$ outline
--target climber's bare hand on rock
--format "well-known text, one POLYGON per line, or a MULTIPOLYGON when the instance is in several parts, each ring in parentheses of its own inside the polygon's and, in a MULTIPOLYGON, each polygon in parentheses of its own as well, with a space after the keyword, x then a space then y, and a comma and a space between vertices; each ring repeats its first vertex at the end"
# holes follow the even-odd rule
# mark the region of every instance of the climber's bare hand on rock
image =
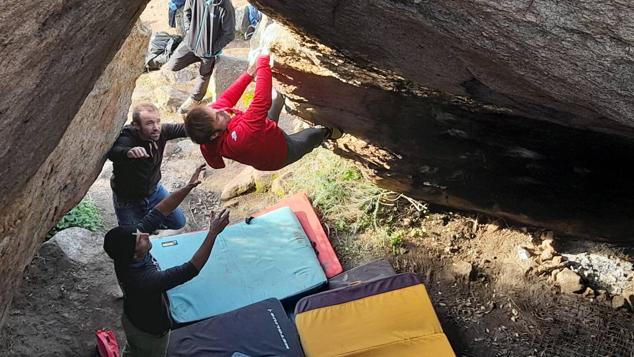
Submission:
POLYGON ((127 152, 127 157, 133 159, 148 158, 150 157, 147 153, 144 147, 134 147, 127 152))

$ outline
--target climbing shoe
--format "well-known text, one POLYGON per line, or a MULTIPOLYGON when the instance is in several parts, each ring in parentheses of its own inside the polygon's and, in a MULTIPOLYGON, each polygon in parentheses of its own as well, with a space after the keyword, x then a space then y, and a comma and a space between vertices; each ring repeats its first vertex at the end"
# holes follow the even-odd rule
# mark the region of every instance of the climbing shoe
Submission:
POLYGON ((327 139, 332 140, 336 140, 342 137, 344 133, 343 132, 340 128, 334 127, 328 127, 328 133, 326 137, 327 139))
POLYGON ((183 115, 187 114, 189 110, 198 105, 202 104, 202 101, 195 100, 191 97, 188 97, 183 104, 179 107, 178 112, 183 115))

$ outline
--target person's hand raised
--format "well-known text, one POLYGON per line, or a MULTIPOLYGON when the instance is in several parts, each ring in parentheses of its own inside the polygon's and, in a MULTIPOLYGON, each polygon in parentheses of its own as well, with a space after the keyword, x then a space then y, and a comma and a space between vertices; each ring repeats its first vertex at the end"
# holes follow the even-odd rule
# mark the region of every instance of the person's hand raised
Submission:
POLYGON ((229 222, 229 217, 230 211, 225 208, 217 213, 212 211, 210 214, 210 225, 209 229, 210 233, 217 235, 221 233, 228 224, 229 222))
POLYGON ((197 186, 201 183, 201 173, 204 173, 206 169, 206 164, 201 164, 201 165, 197 167, 196 171, 194 172, 187 185, 193 188, 197 186))

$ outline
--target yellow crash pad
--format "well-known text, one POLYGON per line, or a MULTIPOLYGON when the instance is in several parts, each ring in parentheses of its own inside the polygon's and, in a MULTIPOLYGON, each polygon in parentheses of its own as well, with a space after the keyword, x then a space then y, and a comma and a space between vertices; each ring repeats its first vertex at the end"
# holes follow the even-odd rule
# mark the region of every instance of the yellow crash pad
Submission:
POLYGON ((296 323, 305 353, 307 357, 348 356, 379 357, 397 356, 401 357, 434 357, 455 356, 451 347, 443 332, 425 288, 418 280, 414 274, 401 274, 371 282, 329 291, 303 298, 296 306, 296 323))

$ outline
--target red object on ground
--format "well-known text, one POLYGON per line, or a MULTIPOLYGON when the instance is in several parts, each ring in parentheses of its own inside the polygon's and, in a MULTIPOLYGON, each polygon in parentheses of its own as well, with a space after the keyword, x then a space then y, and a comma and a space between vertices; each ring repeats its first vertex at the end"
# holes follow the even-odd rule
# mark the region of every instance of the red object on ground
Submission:
POLYGON ((294 212, 301 224, 306 234, 311 241, 317 253, 317 257, 328 279, 344 271, 333 248, 310 201, 304 192, 300 192, 273 205, 255 214, 254 216, 259 216, 284 206, 288 207, 294 212))
POLYGON ((97 350, 100 357, 120 357, 119 347, 114 331, 107 329, 103 330, 96 330, 97 346, 97 350))

